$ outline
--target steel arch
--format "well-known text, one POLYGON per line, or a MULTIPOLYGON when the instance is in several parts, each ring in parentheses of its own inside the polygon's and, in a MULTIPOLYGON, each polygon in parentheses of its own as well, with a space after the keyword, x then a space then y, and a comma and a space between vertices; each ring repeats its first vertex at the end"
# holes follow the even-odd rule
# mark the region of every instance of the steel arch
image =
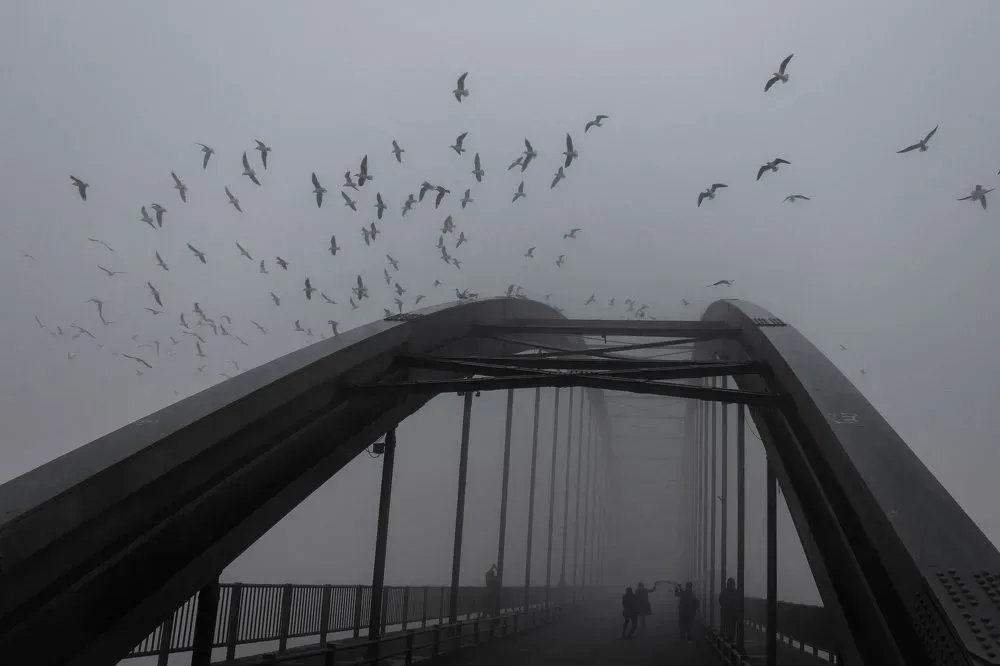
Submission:
POLYGON ((799 332, 764 309, 744 301, 726 300, 711 304, 702 319, 720 321, 742 330, 741 338, 703 341, 696 345, 696 358, 763 361, 772 368, 769 379, 746 374, 733 378, 741 389, 760 391, 769 389, 786 397, 782 410, 750 410, 775 469, 826 608, 843 638, 842 655, 848 664, 949 664, 1000 663, 997 636, 984 640, 991 627, 1000 627, 1000 553, 885 420, 844 375, 799 332))
MULTIPOLYGON (((392 359, 399 354, 449 353, 500 356, 521 352, 526 345, 475 335, 475 329, 521 319, 562 318, 555 309, 532 300, 500 298, 461 302, 424 309, 403 318, 378 321, 294 352, 192 396, 65 455, 0 486, 0 653, 22 665, 111 663, 125 654, 162 620, 376 438, 422 406, 432 396, 374 397, 350 390, 349 384, 396 379, 392 359)), ((607 418, 601 391, 590 390, 600 431, 607 432, 607 418)), ((555 338, 568 348, 585 346, 578 336, 555 338)))

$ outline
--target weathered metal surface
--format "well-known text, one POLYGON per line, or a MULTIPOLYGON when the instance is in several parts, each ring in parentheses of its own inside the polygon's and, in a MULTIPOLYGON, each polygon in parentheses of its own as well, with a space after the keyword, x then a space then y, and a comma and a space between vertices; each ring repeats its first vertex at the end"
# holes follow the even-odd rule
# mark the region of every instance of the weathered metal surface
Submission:
MULTIPOLYGON (((773 383, 787 399, 785 415, 752 411, 766 445, 778 459, 777 471, 825 601, 832 622, 840 622, 840 636, 849 642, 852 634, 867 663, 873 663, 875 643, 883 642, 877 663, 927 663, 931 654, 956 655, 936 664, 970 664, 972 654, 983 663, 1000 663, 1000 642, 978 625, 1000 626, 1000 595, 980 585, 945 586, 943 576, 952 575, 970 581, 976 576, 1000 573, 1000 553, 865 397, 819 350, 797 331, 763 309, 746 302, 732 300, 713 303, 703 318, 743 330, 741 344, 720 340, 699 343, 697 357, 765 361, 771 368, 773 383), (834 515, 836 523, 824 526, 818 514, 834 515), (891 656, 888 642, 895 643, 896 656, 891 656), (865 614, 874 606, 879 617, 865 614)), ((751 375, 736 377, 737 385, 747 390, 761 390, 761 379, 751 375)), ((848 664, 858 657, 844 654, 848 664)))
MULTIPOLYGON (((0 653, 26 665, 105 663, 122 656, 156 624, 378 436, 423 405, 429 396, 363 396, 344 387, 351 383, 391 378, 393 356, 403 353, 431 354, 449 348, 460 353, 499 356, 519 351, 522 347, 470 336, 474 327, 520 318, 559 317, 556 311, 542 304, 521 299, 489 299, 425 309, 405 321, 379 321, 296 351, 177 403, 0 486, 0 551, 4 566, 0 579, 0 653)), ((601 394, 593 391, 600 429, 608 432, 601 394)), ((564 346, 584 346, 571 336, 561 341, 564 346)))
POLYGON ((626 336, 651 337, 677 337, 701 339, 708 339, 720 337, 731 337, 739 335, 739 330, 732 327, 727 322, 706 320, 698 321, 625 320, 578 319, 535 319, 517 317, 502 323, 479 326, 477 331, 483 333, 534 335, 544 334, 551 335, 626 336))

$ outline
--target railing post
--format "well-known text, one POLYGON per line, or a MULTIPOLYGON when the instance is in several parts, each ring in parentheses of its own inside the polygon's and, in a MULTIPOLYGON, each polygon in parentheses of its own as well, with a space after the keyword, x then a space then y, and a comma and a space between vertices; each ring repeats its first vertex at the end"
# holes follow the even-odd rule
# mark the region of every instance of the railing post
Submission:
POLYGON ((358 585, 355 588, 354 618, 353 621, 353 636, 355 639, 360 637, 363 595, 364 586, 358 585))
MULTIPOLYGON (((383 587, 381 597, 382 601, 381 604, 382 609, 379 627, 380 627, 380 631, 377 633, 376 638, 385 634, 386 632, 388 613, 385 609, 388 609, 389 603, 389 596, 390 588, 383 587)), ((374 590, 373 592, 373 599, 374 597, 374 590)))
POLYGON ((326 650, 324 654, 323 666, 335 666, 336 662, 337 643, 333 643, 326 646, 326 650))
POLYGON ((766 569, 767 609, 766 662, 767 666, 776 666, 777 662, 777 540, 776 509, 777 505, 776 490, 777 483, 774 469, 769 454, 767 458, 766 491, 766 569))
POLYGON ((396 441, 396 431, 392 429, 386 433, 384 451, 382 457, 382 468, 373 571, 372 590, 368 628, 368 638, 373 640, 378 638, 384 625, 383 620, 385 563, 387 550, 387 544, 396 441))
POLYGON ((456 622, 458 613, 458 601, 465 504, 469 441, 470 435, 473 392, 467 390, 464 395, 462 434, 460 450, 456 512, 453 547, 453 556, 449 614, 451 623, 456 622))
POLYGON ((407 633, 406 639, 404 663, 408 666, 413 663, 414 635, 415 634, 411 631, 407 633))
MULTIPOLYGON (((570 474, 571 470, 573 401, 575 387, 570 387, 568 403, 567 416, 566 459, 564 485, 564 508, 562 526, 562 541, 559 586, 565 593, 567 583, 566 574, 566 560, 569 529, 568 531, 570 474)), ((565 598, 561 598, 560 602, 565 602, 565 598)))
POLYGON ((209 666, 211 660, 220 591, 217 577, 215 580, 201 588, 198 594, 191 662, 191 666, 209 666))
POLYGON ((281 601, 280 620, 279 645, 278 652, 282 653, 286 651, 290 625, 292 600, 293 594, 293 584, 285 584, 282 589, 281 601))
POLYGON ((427 609, 428 605, 428 587, 423 585, 422 590, 422 610, 421 627, 426 629, 428 617, 427 609))
POLYGON ((409 618, 409 607, 410 587, 405 585, 403 593, 403 603, 402 624, 401 629, 406 632, 409 618))
POLYGON ((230 603, 228 617, 226 659, 230 661, 235 659, 235 652, 239 639, 240 620, 242 600, 242 595, 243 583, 235 583, 231 586, 230 603))
MULTIPOLYGON (((729 403, 721 403, 721 486, 720 490, 721 504, 720 529, 721 540, 720 547, 720 592, 726 589, 727 579, 727 560, 728 522, 728 460, 729 456, 728 449, 728 421, 729 403)), ((728 378, 723 376, 721 382, 723 390, 728 388, 728 378)), ((722 625, 722 612, 720 607, 720 625, 722 625)), ((724 632, 728 630, 724 625, 723 627, 724 632)))
POLYGON ((745 427, 745 406, 740 403, 737 407, 737 588, 739 592, 740 600, 738 607, 736 645, 741 654, 745 652, 745 589, 744 585, 745 569, 745 427))
MULTIPOLYGON (((320 624, 320 645, 324 648, 327 644, 327 639, 330 620, 332 593, 332 586, 328 584, 323 586, 321 605, 320 624)), ((231 657, 226 658, 231 660, 231 657)))
POLYGON ((167 666, 169 658, 173 632, 173 620, 177 610, 175 610, 168 615, 161 625, 161 630, 158 651, 158 657, 157 666, 167 666))
POLYGON ((583 538, 581 546, 582 550, 582 566, 581 583, 587 592, 586 597, 588 601, 590 595, 588 573, 589 533, 591 518, 591 461, 594 456, 593 417, 593 403, 588 404, 588 417, 586 421, 587 431, 587 450, 584 489, 584 515, 583 538))
POLYGON ((434 626, 433 633, 432 652, 432 656, 437 656, 440 652, 440 624, 434 626))
POLYGON ((442 586, 439 591, 440 591, 439 603, 438 624, 443 624, 445 616, 444 610, 445 606, 445 588, 442 586))
POLYGON ((550 478, 547 539, 546 560, 545 592, 544 599, 547 614, 550 600, 551 585, 552 556, 554 521, 556 472, 558 436, 560 390, 557 386, 554 390, 553 431, 552 448, 550 466, 550 478))
POLYGON ((539 420, 541 388, 536 388, 535 392, 532 449, 532 453, 530 471, 529 488, 527 537, 525 567, 524 607, 526 611, 530 604, 531 567, 534 512, 534 501, 536 481, 539 420))
MULTIPOLYGON (((711 577, 710 571, 709 538, 710 494, 710 477, 709 473, 711 412, 709 404, 706 402, 703 406, 702 420, 703 424, 701 441, 702 447, 701 473, 703 477, 702 484, 702 525, 701 568, 699 579, 696 584, 699 591, 699 597, 710 605, 712 600, 705 598, 708 596, 707 579, 711 577)), ((707 386, 707 380, 703 380, 703 384, 707 386)))

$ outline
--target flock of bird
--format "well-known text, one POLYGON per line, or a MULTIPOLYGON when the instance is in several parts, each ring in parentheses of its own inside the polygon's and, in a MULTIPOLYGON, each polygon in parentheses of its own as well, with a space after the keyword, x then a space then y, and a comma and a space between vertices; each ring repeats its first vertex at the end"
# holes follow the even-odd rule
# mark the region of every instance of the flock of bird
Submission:
MULTIPOLYGON (((228 338, 243 346, 250 346, 252 339, 223 312, 208 313, 198 301, 189 306, 167 301, 156 284, 157 278, 143 279, 151 302, 145 309, 149 314, 175 323, 163 327, 162 339, 139 341, 137 335, 132 336, 136 349, 116 354, 136 364, 138 375, 151 367, 165 346, 172 357, 187 338, 200 373, 207 367, 209 339, 228 338)), ((370 167, 368 154, 361 157, 356 170, 346 169, 339 188, 340 200, 347 209, 359 215, 366 205, 375 209, 375 219, 359 227, 365 246, 372 249, 383 232, 379 225, 391 213, 381 190, 363 204, 364 193, 372 192, 377 173, 370 167)), ((428 296, 423 293, 412 293, 403 283, 400 261, 387 252, 380 277, 386 284, 382 313, 385 318, 402 314, 405 308, 420 305, 428 296)), ((316 293, 326 305, 337 306, 339 297, 353 310, 358 310, 370 296, 371 274, 358 273, 349 293, 329 295, 315 287, 309 275, 302 278, 301 298, 312 302, 316 293)), ((463 262, 456 253, 469 240, 454 218, 456 212, 445 215, 434 249, 443 263, 460 271, 463 262)), ((401 219, 418 206, 431 204, 436 211, 452 196, 452 185, 423 181, 418 190, 407 194, 399 211, 401 219)), ((266 174, 272 147, 257 138, 253 147, 242 153, 240 178, 245 177, 254 187, 263 187, 258 167, 266 174)), ((522 152, 505 169, 521 176, 510 197, 513 206, 529 195, 524 175, 540 156, 530 140, 525 138, 522 152)), ((565 133, 565 147, 548 186, 551 191, 561 183, 580 156, 571 133, 565 133)), ((475 202, 472 189, 487 177, 479 152, 472 153, 469 183, 456 187, 464 192, 457 202, 462 211, 475 202)), ((139 220, 155 230, 163 228, 169 209, 157 202, 139 206, 139 220)), ((55 336, 88 337, 98 341, 98 334, 74 321, 66 328, 48 325, 35 316, 36 324, 55 336)), ((328 195, 336 187, 313 171, 310 175, 311 192, 318 208, 331 205, 328 195)), ((653 318, 648 305, 631 298, 621 300, 622 317, 653 318)), ((260 274, 270 274, 269 259, 254 257, 238 240, 234 246, 243 258, 255 263, 260 274)), ((765 84, 765 93, 778 82, 788 83, 789 54, 765 84)), ((174 170, 169 173, 181 204, 188 204, 188 185, 174 170)), ((470 95, 466 72, 459 76, 452 94, 459 104, 470 95)), ((779 157, 760 165, 757 180, 791 162, 779 157)), ((217 151, 205 143, 195 143, 201 150, 201 171, 208 170, 217 151)), ((105 300, 92 296, 97 321, 103 328, 115 324, 105 317, 105 300)), ((288 323, 290 330, 305 334, 304 345, 317 335, 298 318, 288 323)), ((461 159, 470 151, 465 147, 469 132, 461 132, 450 147, 461 159)), ((76 175, 69 176, 82 201, 87 200, 91 184, 76 175)), ((714 183, 698 195, 697 206, 714 198, 726 183, 714 183)), ((339 321, 331 316, 319 332, 319 337, 339 336, 339 321)), ((602 126, 609 116, 601 113, 583 124, 583 136, 602 126)), ((387 155, 402 165, 406 151, 394 137, 387 155)), ((209 256, 192 242, 186 242, 187 249, 198 263, 209 264, 209 256)), ((230 185, 223 186, 227 202, 240 214, 245 211, 230 185)), ((936 126, 923 140, 898 152, 927 151, 927 144, 936 131, 936 126)), ((527 297, 523 286, 510 284, 503 293, 509 297, 527 297)), ((986 191, 979 185, 966 199, 977 200, 986 208, 986 191)), ((575 226, 562 235, 566 244, 579 239, 583 229, 575 226)), ((478 293, 455 287, 453 292, 458 300, 479 298, 478 293)), ((342 250, 335 233, 329 237, 328 252, 335 257, 342 250)), ((155 250, 155 269, 171 271, 159 249, 155 250)), ((289 271, 290 262, 278 255, 271 261, 281 272, 289 271)), ((566 264, 569 249, 554 253, 556 269, 566 264)), ((252 318, 253 335, 267 336, 269 330, 252 318)), ((810 201, 810 197, 798 193, 786 196, 785 202, 810 201)), ((269 296, 274 306, 280 308, 286 297, 270 291, 269 296)), ((125 273, 98 265, 98 269, 112 279, 125 273)), ((731 287, 734 280, 722 279, 706 287, 731 287)), ((115 253, 113 246, 93 236, 89 240, 115 253)), ((522 254, 525 259, 534 260, 537 246, 531 246, 522 254)), ((598 300, 595 292, 583 304, 587 307, 598 300)), ((238 372, 243 370, 235 360, 227 361, 238 372)), ((435 279, 431 289, 441 288, 444 283, 435 279)), ((607 306, 614 308, 617 300, 611 297, 607 306)), ((367 261, 365 266, 370 272, 375 262, 367 261)), ((545 294, 544 301, 551 303, 551 294, 545 294)), ((691 302, 682 298, 683 307, 691 302)))

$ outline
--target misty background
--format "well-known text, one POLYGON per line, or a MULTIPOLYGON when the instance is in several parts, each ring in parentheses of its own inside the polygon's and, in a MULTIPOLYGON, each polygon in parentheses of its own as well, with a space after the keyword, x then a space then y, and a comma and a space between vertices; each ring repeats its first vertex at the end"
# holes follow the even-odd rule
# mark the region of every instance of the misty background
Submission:
MULTIPOLYGON (((717 297, 745 298, 797 327, 853 380, 996 544, 1000 534, 994 473, 1000 463, 996 331, 1000 317, 997 208, 955 201, 978 183, 994 187, 1000 162, 995 79, 1000 5, 983 0, 949 6, 927 0, 823 3, 771 2, 764 7, 722 2, 402 3, 364 6, 321 2, 32 3, 21 0, 0 4, 0 170, 0 317, 0 480, 8 479, 237 372, 258 365, 330 333, 328 318, 345 330, 381 317, 395 295, 381 278, 388 252, 399 260, 406 309, 454 300, 456 288, 497 296, 515 282, 533 299, 551 298, 568 316, 625 317, 624 298, 636 298, 653 317, 695 319, 717 297), (216 320, 225 313, 248 346, 209 336, 202 360, 176 321, 196 301, 216 320), (343 207, 339 186, 366 153, 375 180, 356 194, 358 213, 343 207), (452 189, 438 211, 426 200, 401 219, 401 202, 425 180, 452 189), (375 192, 389 204, 378 240, 366 249, 359 229, 374 218, 375 192), (570 131, 580 152, 562 184, 548 188, 570 131), (448 213, 458 227, 446 241, 463 268, 444 264, 434 245, 448 213), (527 136, 540 155, 524 174, 505 169, 522 151, 527 136), (167 207, 162 230, 138 221, 139 209, 155 201, 167 207), (764 82, 790 52, 790 81, 763 93, 764 82), (360 272, 373 296, 352 312, 349 289, 360 272), (928 152, 896 155, 939 123, 928 152), (262 181, 259 189, 239 174, 244 149, 262 181), (777 156, 792 163, 754 182, 758 166, 777 156), (151 315, 147 279, 162 291, 165 313, 151 315), (697 193, 715 181, 730 187, 697 208, 697 193), (338 304, 302 298, 305 277, 338 304), (317 209, 309 177, 314 170, 329 192, 317 209), (460 104, 449 94, 464 71, 471 94, 460 104), (253 147, 255 138, 274 148, 265 171, 253 147), (171 169, 190 187, 186 205, 172 189, 171 169), (469 174, 477 151, 487 172, 481 185, 469 174), (101 326, 90 297, 103 298, 110 326, 101 326), (86 203, 71 185, 69 173, 91 184, 86 203), (448 146, 467 130, 466 153, 459 158, 448 146), (196 141, 217 149, 206 171, 196 141), (242 216, 226 202, 225 185, 241 200, 242 216), (601 128, 582 130, 597 113, 611 116, 601 128), (98 337, 70 339, 72 322, 98 337), (398 165, 389 152, 394 138, 406 151, 398 165), (196 262, 185 242, 207 253, 208 264, 196 262), (476 201, 463 211, 458 202, 467 186, 476 201), (704 287, 720 278, 736 280, 731 289, 704 287), (510 203, 522 176, 528 198, 510 203), (333 233, 343 250, 334 257, 326 250, 333 233), (139 352, 152 370, 119 355, 139 352), (254 254, 254 264, 239 255, 236 240, 254 254), (561 238, 572 227, 584 228, 576 241, 561 238), (273 263, 278 254, 291 262, 287 273, 273 263), (159 251, 171 270, 157 268, 153 252, 159 251), (793 192, 813 200, 783 204, 793 192), (292 330, 297 318, 315 337, 292 330), (96 264, 128 274, 107 277, 96 264), (458 230, 469 242, 453 249, 458 230)), ((381 462, 361 455, 225 570, 224 581, 364 583, 370 579, 381 462)), ((400 426, 386 583, 443 584, 449 576, 462 400, 442 395, 400 426)), ((484 394, 474 402, 462 583, 476 585, 495 558, 505 396, 484 394)), ((618 437, 613 447, 624 462, 620 488, 656 488, 638 475, 663 477, 662 491, 633 491, 651 535, 675 529, 678 470, 634 461, 655 453, 648 442, 618 437)), ((514 583, 524 550, 532 391, 517 393, 511 485, 507 582, 514 583)), ((763 462, 758 441, 749 436, 748 594, 763 595, 763 462)), ((780 525, 779 595, 790 601, 819 601, 786 511, 780 525)), ((539 452, 535 581, 543 578, 551 410, 543 410, 539 452)), ((680 575, 677 545, 652 536, 625 581, 680 575)))

